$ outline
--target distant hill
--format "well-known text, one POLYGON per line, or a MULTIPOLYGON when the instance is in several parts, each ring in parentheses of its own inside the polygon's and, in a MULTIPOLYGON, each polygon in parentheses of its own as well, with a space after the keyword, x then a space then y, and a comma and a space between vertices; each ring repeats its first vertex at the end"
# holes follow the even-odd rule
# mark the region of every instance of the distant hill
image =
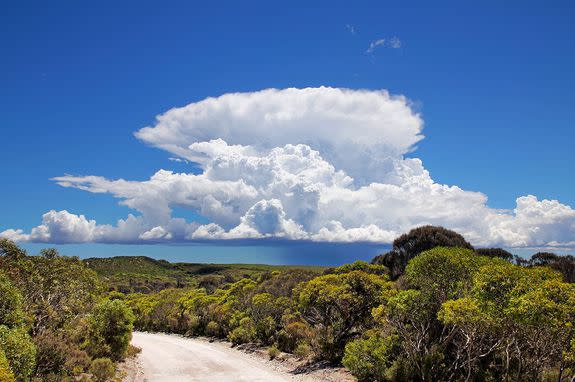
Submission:
POLYGON ((296 269, 305 270, 320 274, 328 267, 314 266, 282 266, 258 264, 211 264, 189 263, 171 263, 165 260, 158 260, 144 256, 118 256, 107 258, 89 258, 84 260, 85 265, 92 269, 110 285, 110 289, 126 293, 138 292, 143 293, 148 293, 170 288, 197 286, 210 288, 220 286, 225 283, 236 281, 242 278, 256 278, 267 272, 296 269))
POLYGON ((89 258, 84 260, 85 264, 102 276, 115 275, 121 273, 129 273, 144 274, 152 276, 167 275, 171 275, 182 271, 166 260, 158 260, 144 256, 116 256, 118 257, 104 258, 89 258))

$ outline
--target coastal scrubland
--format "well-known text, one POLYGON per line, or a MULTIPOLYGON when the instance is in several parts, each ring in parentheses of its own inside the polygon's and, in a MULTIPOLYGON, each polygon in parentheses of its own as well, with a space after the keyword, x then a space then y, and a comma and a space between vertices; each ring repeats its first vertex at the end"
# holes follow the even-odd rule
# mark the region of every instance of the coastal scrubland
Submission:
POLYGON ((575 381, 575 258, 546 252, 536 253, 530 258, 519 258, 500 248, 474 248, 459 234, 442 228, 426 226, 417 228, 395 240, 392 250, 373 259, 372 263, 358 262, 337 267, 196 264, 174 263, 142 257, 121 257, 83 260, 62 256, 50 248, 32 257, 9 240, 0 240, 0 380, 28 381, 83 380, 105 381, 122 378, 115 370, 116 363, 136 352, 129 344, 132 329, 225 339, 236 345, 251 344, 267 349, 271 359, 281 353, 291 353, 310 364, 345 365, 359 381, 575 381))

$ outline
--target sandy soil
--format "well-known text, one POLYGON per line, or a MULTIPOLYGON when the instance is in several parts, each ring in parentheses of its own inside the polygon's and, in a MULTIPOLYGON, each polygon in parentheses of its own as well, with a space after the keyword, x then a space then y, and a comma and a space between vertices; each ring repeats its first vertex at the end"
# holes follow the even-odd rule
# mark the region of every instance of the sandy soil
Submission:
POLYGON ((156 333, 134 332, 132 344, 142 349, 138 356, 126 362, 121 368, 127 373, 126 382, 161 382, 165 381, 182 382, 198 381, 207 382, 304 382, 355 381, 346 371, 341 368, 306 367, 285 354, 272 361, 267 358, 264 350, 251 350, 241 351, 235 348, 231 348, 229 343, 223 342, 211 342, 206 339, 196 338, 185 338, 180 336, 156 333))

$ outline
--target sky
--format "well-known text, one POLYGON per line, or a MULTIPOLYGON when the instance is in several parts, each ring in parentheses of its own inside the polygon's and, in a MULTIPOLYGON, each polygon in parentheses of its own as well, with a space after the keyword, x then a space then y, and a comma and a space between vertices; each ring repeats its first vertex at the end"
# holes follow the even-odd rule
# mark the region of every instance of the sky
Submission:
POLYGON ((258 262, 278 262, 291 252, 316 254, 323 259, 342 252, 371 256, 408 229, 421 224, 435 224, 458 230, 476 246, 501 246, 519 251, 542 247, 569 253, 575 248, 574 129, 575 6, 570 2, 391 2, 210 2, 107 2, 87 3, 58 1, 3 4, 0 14, 0 92, 2 184, 0 188, 0 235, 16 240, 31 251, 43 246, 56 246, 68 254, 90 256, 123 253, 208 260, 246 260, 245 252, 254 253, 258 262))

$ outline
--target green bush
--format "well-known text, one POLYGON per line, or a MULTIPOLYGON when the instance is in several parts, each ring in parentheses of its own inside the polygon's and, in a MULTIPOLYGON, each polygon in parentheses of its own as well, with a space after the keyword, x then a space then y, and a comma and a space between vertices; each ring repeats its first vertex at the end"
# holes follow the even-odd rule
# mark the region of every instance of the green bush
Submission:
POLYGON ((270 346, 267 351, 270 359, 271 360, 272 360, 278 357, 281 353, 276 344, 270 346))
POLYGON ((123 301, 119 300, 105 300, 94 308, 94 310, 88 321, 89 325, 89 331, 86 346, 87 350, 92 356, 99 357, 108 357, 114 360, 120 360, 124 358, 130 342, 134 319, 133 313, 123 301))
POLYGON ((59 335, 49 331, 45 331, 33 338, 37 349, 35 375, 62 374, 76 374, 87 369, 90 363, 89 357, 85 351, 81 350, 76 343, 65 335, 59 335))
POLYGON ((15 380, 14 376, 10 367, 8 360, 4 351, 0 347, 0 381, 5 382, 14 382, 15 380))
POLYGON ((239 326, 233 330, 228 336, 229 340, 235 345, 250 342, 254 340, 256 336, 256 331, 254 323, 252 319, 248 317, 245 317, 240 320, 239 326))
POLYGON ((114 363, 108 358, 98 358, 93 360, 90 366, 89 371, 93 378, 97 382, 104 382, 109 381, 114 378, 116 370, 114 363))
POLYGON ((11 329, 5 326, 0 326, 0 348, 4 349, 5 355, 17 381, 28 381, 34 369, 35 365, 36 349, 31 338, 24 329, 20 328, 11 329))
POLYGON ((16 287, 14 287, 6 276, 2 273, 0 273, 0 325, 4 325, 8 327, 14 327, 22 324, 24 318, 24 314, 22 310, 22 296, 16 287))
POLYGON ((390 379, 392 370, 393 362, 398 352, 398 339, 394 336, 382 337, 375 335, 363 339, 359 339, 351 342, 346 345, 344 355, 342 362, 359 381, 385 381, 390 379))
POLYGON ((299 321, 293 321, 284 325, 283 329, 280 330, 278 334, 278 344, 280 349, 286 352, 294 352, 298 344, 305 343, 309 343, 313 336, 313 332, 307 323, 299 321))
POLYGON ((301 342, 298 342, 293 352, 294 355, 301 358, 305 358, 309 356, 313 353, 313 351, 310 344, 309 343, 304 341, 299 341, 301 342))
POLYGON ((206 335, 215 337, 216 336, 218 335, 219 331, 219 325, 218 323, 214 321, 210 321, 206 326, 205 333, 206 335))
POLYGON ((316 333, 315 340, 317 344, 318 354, 321 358, 339 364, 343 355, 343 351, 346 343, 373 325, 372 309, 381 304, 383 296, 391 286, 386 277, 355 270, 345 274, 332 274, 321 276, 303 284, 294 292, 299 303, 299 308, 303 318, 312 325, 316 333))

